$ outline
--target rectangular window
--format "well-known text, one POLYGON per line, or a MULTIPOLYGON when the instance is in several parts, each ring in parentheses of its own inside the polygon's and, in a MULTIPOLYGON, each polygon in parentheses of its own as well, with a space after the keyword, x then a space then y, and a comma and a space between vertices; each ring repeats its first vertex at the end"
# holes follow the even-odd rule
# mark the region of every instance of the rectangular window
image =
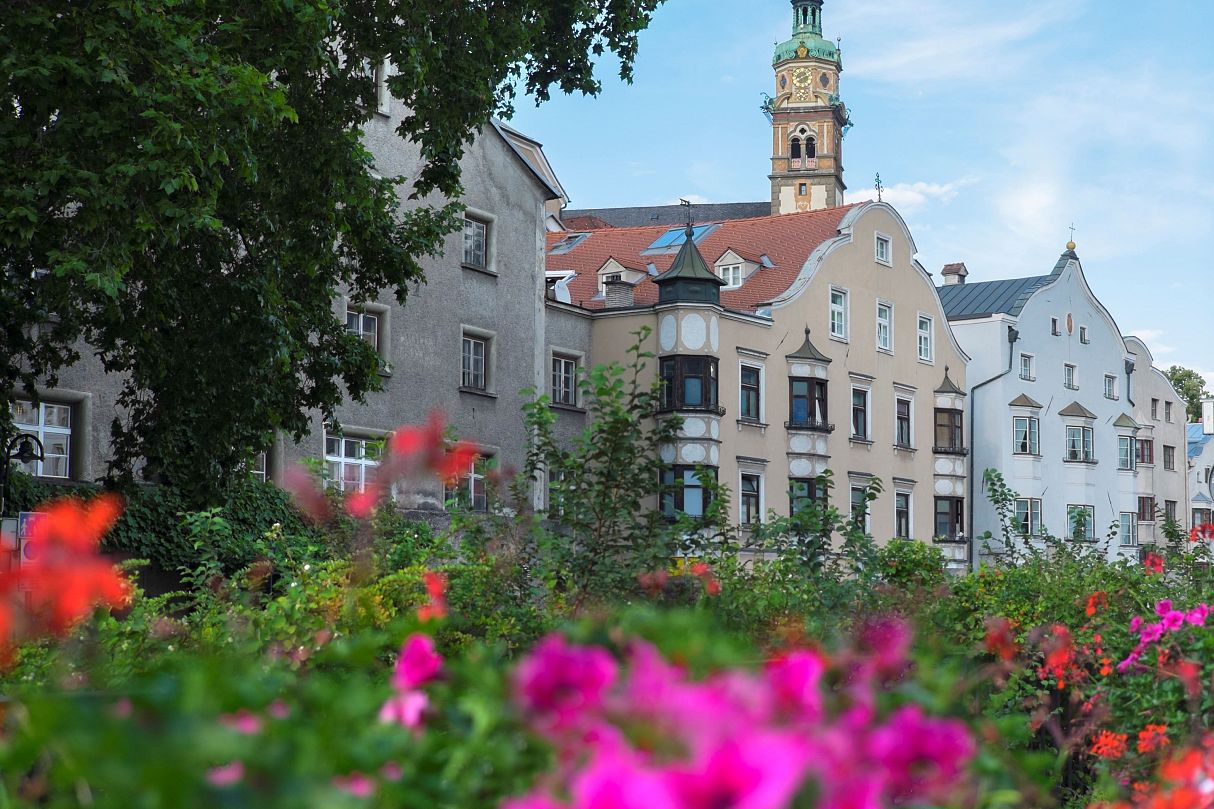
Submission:
POLYGON ((1066 431, 1067 446, 1066 451, 1066 461, 1094 462, 1094 440, 1093 428, 1089 427, 1067 426, 1066 431))
POLYGON ((790 382, 790 424, 801 426, 814 426, 825 429, 828 423, 827 408, 827 381, 818 379, 791 377, 790 382))
POLYGON ((740 508, 740 520, 742 525, 753 525, 762 522, 761 501, 761 479, 759 475, 743 473, 741 477, 740 496, 739 500, 740 508))
MULTIPOLYGON (((663 512, 668 518, 675 518, 679 513, 694 517, 703 517, 709 498, 696 467, 678 465, 663 470, 662 474, 663 494, 662 492, 663 512)), ((705 474, 714 474, 714 470, 706 469, 705 474)))
POLYGON ((1118 470, 1134 470, 1136 467, 1136 460, 1137 454, 1135 446, 1136 440, 1132 437, 1121 436, 1118 440, 1119 441, 1118 470))
POLYGON ((1165 401, 1164 403, 1165 421, 1169 423, 1173 421, 1172 413, 1173 407, 1173 403, 1169 401, 1165 401))
POLYGON ((1058 318, 1054 317, 1055 318, 1051 318, 1051 334, 1054 336, 1060 336, 1061 334, 1058 318))
POLYGON ((892 351, 892 332, 893 306, 887 303, 879 302, 877 306, 876 339, 877 349, 885 351, 892 351))
POLYGON ((918 356, 921 361, 932 362, 934 357, 933 334, 933 323, 932 318, 919 314, 917 322, 917 330, 918 356))
POLYGON ((1117 399, 1117 378, 1112 375, 1104 375, 1104 392, 1105 398, 1112 400, 1117 399))
POLYGON ((1015 512, 1016 528, 1022 536, 1038 536, 1042 534, 1042 500, 1035 498, 1022 498, 1015 501, 1015 512))
POLYGON ((1177 521, 1177 511, 1178 505, 1177 501, 1165 500, 1164 515, 1166 520, 1173 522, 1177 521))
POLYGON ((1034 356, 1026 354, 1020 354, 1020 379, 1027 381, 1035 381, 1034 356))
POLYGON ((1138 512, 1137 517, 1139 522, 1155 522, 1156 517, 1155 504, 1155 498, 1152 496, 1138 496, 1138 512))
POLYGON ((901 447, 912 448, 912 400, 903 398, 896 398, 896 444, 901 447))
POLYGON ((1154 421, 1159 419, 1159 413, 1158 415, 1160 399, 1152 398, 1151 401, 1151 417, 1154 421))
POLYGON ((1013 423, 1014 443, 1013 454, 1030 455, 1040 455, 1039 440, 1039 419, 1035 417, 1013 417, 1013 423))
POLYGON ((1096 539, 1095 514, 1094 505, 1068 505, 1068 515, 1070 536, 1075 539, 1084 539, 1092 542, 1096 539))
POLYGON ((891 256, 892 252, 890 239, 883 236, 877 235, 875 241, 875 258, 878 263, 889 265, 892 261, 891 256))
POLYGON ((964 535, 964 502, 963 498, 941 497, 935 497, 935 536, 942 539, 954 540, 964 535))
POLYGON ((1137 451, 1136 458, 1137 464, 1154 465, 1154 444, 1153 440, 1141 439, 1136 439, 1136 445, 1137 451))
POLYGON ((373 349, 378 350, 379 319, 378 315, 347 308, 346 319, 346 331, 366 341, 373 349))
POLYGON ((379 441, 371 439, 350 437, 329 433, 326 429, 325 436, 325 460, 330 485, 344 492, 363 491, 371 470, 379 465, 379 441))
POLYGON ((385 59, 379 66, 374 69, 373 74, 376 92, 376 102, 377 112, 384 115, 390 114, 390 106, 391 96, 387 81, 391 64, 385 59))
POLYGON ((934 449, 938 452, 958 452, 964 450, 963 412, 959 410, 943 409, 935 409, 935 437, 934 449))
POLYGON ((577 402, 577 371, 578 363, 577 358, 554 354, 552 358, 551 399, 554 403, 575 406, 577 402))
POLYGON ((487 244, 488 224, 480 220, 465 216, 463 234, 463 265, 478 269, 487 269, 487 244))
POLYGON ((851 517, 853 524, 866 533, 870 533, 870 522, 868 512, 868 501, 866 495, 866 489, 862 486, 854 486, 850 487, 850 497, 851 517))
POLYGON ((720 267, 720 277, 725 283, 725 288, 736 288, 742 285, 742 265, 738 264, 728 265, 720 267))
POLYGON ((1138 537, 1136 516, 1134 513, 1122 512, 1119 516, 1119 537, 1121 546, 1130 547, 1138 545, 1138 537))
POLYGON ((1080 326, 1079 331, 1080 336, 1080 340, 1082 344, 1089 344, 1090 342, 1087 326, 1080 326))
POLYGON ((1077 370, 1075 365, 1069 364, 1064 364, 1064 385, 1067 389, 1074 390, 1078 390, 1077 377, 1077 370))
POLYGON ((847 292, 842 290, 832 289, 830 293, 829 318, 830 330, 830 336, 844 340, 848 339, 847 292))
POLYGON ((789 478, 790 514, 795 514, 799 512, 812 502, 824 507, 827 503, 827 495, 826 488, 816 478, 789 478))
POLYGON ((717 409, 718 395, 718 360, 712 357, 680 355, 662 358, 659 365, 662 384, 662 409, 667 410, 684 409, 713 411, 717 409))
POLYGON ((1176 447, 1167 445, 1164 445, 1163 450, 1163 463, 1165 470, 1174 471, 1176 468, 1176 447))
POLYGON ((43 402, 35 407, 31 401, 15 400, 10 409, 16 433, 35 436, 42 444, 44 458, 40 461, 32 461, 26 464, 15 464, 15 468, 29 475, 53 478, 68 478, 70 474, 72 424, 70 405, 43 402))
POLYGON ((869 391, 861 388, 852 388, 852 437, 864 440, 869 440, 869 391))
POLYGON ((477 512, 488 512, 488 496, 486 472, 492 462, 492 458, 477 458, 471 462, 466 470, 458 475, 456 479, 445 486, 445 500, 453 503, 458 507, 477 512))
POLYGON ((250 469, 250 473, 253 478, 260 482, 266 482, 268 479, 267 452, 259 452, 254 455, 253 461, 250 469))
POLYGON ((478 390, 487 390, 488 378, 487 370, 488 342, 486 338, 464 335, 462 342, 462 378, 461 385, 466 388, 478 390))
POLYGON ((911 533, 910 494, 906 492, 895 492, 895 537, 901 539, 910 539, 911 533))
POLYGON ((757 421, 761 420, 760 398, 761 394, 760 378, 761 378, 760 368, 743 364, 740 369, 740 403, 739 418, 757 421))

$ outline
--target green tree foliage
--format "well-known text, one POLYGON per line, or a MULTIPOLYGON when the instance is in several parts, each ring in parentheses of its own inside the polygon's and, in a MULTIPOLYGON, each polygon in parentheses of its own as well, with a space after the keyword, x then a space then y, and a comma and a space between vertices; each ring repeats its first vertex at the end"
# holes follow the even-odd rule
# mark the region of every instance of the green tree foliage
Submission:
POLYGON ((35 0, 9 6, 0 25, 0 373, 0 429, 9 423, 9 405, 20 384, 28 394, 87 349, 125 380, 115 421, 113 475, 128 479, 141 461, 147 472, 186 487, 194 500, 207 499, 279 429, 301 437, 316 410, 326 415, 346 395, 359 399, 379 386, 377 357, 333 316, 330 303, 340 291, 364 300, 391 288, 400 302, 423 274, 418 257, 436 252, 455 226, 463 146, 493 114, 508 114, 519 89, 543 101, 552 90, 597 92, 592 60, 609 49, 619 56, 622 77, 630 78, 637 37, 661 0, 494 0, 477 4, 430 0, 126 0, 105 3, 35 0), (377 178, 359 130, 376 106, 371 65, 394 64, 389 90, 411 111, 397 130, 421 151, 416 175, 377 178))
POLYGON ((1201 422, 1201 400, 1209 395, 1204 378, 1196 371, 1174 364, 1163 373, 1185 403, 1188 422, 1201 422))

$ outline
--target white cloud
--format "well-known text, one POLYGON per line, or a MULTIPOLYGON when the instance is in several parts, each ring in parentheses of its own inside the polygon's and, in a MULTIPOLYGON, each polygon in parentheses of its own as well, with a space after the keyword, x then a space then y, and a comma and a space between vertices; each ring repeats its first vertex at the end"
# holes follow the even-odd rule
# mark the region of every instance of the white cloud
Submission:
POLYGON ((1176 353, 1176 347, 1159 342, 1165 336, 1163 331, 1159 329, 1145 328, 1143 329, 1133 329, 1128 332, 1128 335, 1137 337, 1145 343, 1153 356, 1158 360, 1161 356, 1176 353))
MULTIPOLYGON (((978 181, 976 177, 966 177, 946 183, 930 183, 926 182, 900 183, 884 188, 881 193, 882 199, 897 208, 904 216, 918 212, 932 202, 947 203, 956 197, 959 190, 978 181)), ((875 188, 867 188, 862 190, 847 193, 847 202, 853 202, 877 200, 878 195, 875 188)))
POLYGON ((677 205, 684 201, 690 202, 693 206, 698 205, 703 205, 712 204, 714 201, 700 194, 687 194, 672 198, 658 204, 665 205, 677 205))

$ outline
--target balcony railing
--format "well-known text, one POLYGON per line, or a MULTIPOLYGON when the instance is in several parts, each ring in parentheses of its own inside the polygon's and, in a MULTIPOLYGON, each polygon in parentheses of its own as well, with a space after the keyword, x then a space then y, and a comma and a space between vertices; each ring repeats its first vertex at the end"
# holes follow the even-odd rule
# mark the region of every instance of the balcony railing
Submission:
POLYGON ((786 421, 784 426, 787 430, 796 431, 808 431, 826 433, 832 433, 836 427, 831 423, 820 421, 786 421))
POLYGON ((933 453, 938 454, 964 456, 968 456, 968 449, 964 447, 946 446, 933 446, 933 453))
POLYGON ((656 411, 657 414, 663 414, 679 412, 705 413, 720 416, 724 416, 726 412, 725 407, 720 405, 693 405, 678 404, 659 406, 656 411))

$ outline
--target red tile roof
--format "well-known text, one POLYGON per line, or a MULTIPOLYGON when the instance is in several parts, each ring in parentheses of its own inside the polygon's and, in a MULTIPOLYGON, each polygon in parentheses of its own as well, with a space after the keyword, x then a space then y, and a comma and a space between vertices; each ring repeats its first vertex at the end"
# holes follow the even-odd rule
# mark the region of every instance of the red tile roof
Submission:
MULTIPOLYGON (((723 221, 696 245, 709 262, 731 249, 743 256, 767 255, 773 267, 761 267, 745 279, 740 288, 721 290, 721 303, 726 308, 748 312, 782 294, 790 287, 813 250, 838 234, 839 224, 848 211, 865 203, 808 212, 723 221)), ((572 302, 587 308, 602 308, 605 302, 598 295, 597 271, 613 256, 621 265, 642 267, 653 262, 659 274, 670 268, 676 252, 644 256, 641 252, 670 229, 669 225, 643 227, 594 229, 589 236, 568 252, 546 256, 547 271, 575 271, 576 277, 569 285, 572 302)), ((639 306, 657 302, 658 289, 647 276, 635 287, 635 301, 639 306)), ((548 248, 566 236, 561 233, 548 233, 548 248)))

